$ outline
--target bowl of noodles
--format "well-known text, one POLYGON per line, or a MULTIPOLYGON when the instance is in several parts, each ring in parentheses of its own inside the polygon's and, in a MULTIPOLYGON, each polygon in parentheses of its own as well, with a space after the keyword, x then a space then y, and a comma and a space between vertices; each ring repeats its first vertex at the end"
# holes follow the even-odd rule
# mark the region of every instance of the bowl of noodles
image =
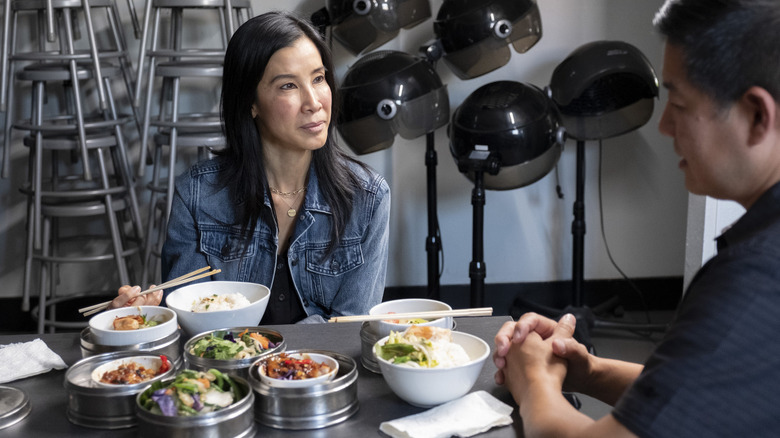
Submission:
MULTIPOLYGON (((440 311, 447 311, 452 310, 451 306, 446 303, 440 301, 428 299, 397 299, 383 302, 373 307, 369 311, 369 315, 395 314, 417 312, 440 311)), ((387 320, 370 321, 369 325, 371 329, 376 335, 379 338, 389 335, 391 331, 401 332, 413 325, 424 326, 433 326, 450 329, 452 328, 453 322, 451 317, 438 318, 430 320, 424 319, 394 319, 390 317, 387 320)))
POLYGON ((490 352, 490 347, 485 341, 473 335, 436 327, 422 327, 414 326, 402 332, 394 332, 378 341, 374 346, 374 354, 386 383, 397 396, 412 405, 427 408, 451 401, 466 395, 474 385, 490 352))
POLYGON ((261 320, 266 308, 270 295, 270 290, 265 286, 257 283, 226 281, 206 281, 186 285, 170 293, 165 299, 166 305, 176 313, 182 329, 190 336, 227 327, 250 326, 256 326, 261 320))
POLYGON ((184 346, 184 354, 185 368, 206 371, 213 369, 247 378, 250 366, 259 358, 281 352, 286 349, 286 343, 281 333, 270 328, 254 327, 237 327, 214 330, 199 334, 189 339, 184 346))

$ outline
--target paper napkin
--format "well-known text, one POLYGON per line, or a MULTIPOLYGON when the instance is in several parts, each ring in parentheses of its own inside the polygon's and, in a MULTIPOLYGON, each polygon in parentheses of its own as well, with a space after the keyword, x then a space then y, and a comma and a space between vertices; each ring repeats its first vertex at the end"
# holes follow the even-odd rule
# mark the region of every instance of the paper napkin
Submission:
POLYGON ((497 399, 485 391, 476 391, 463 397, 441 405, 421 413, 382 423, 379 430, 395 438, 448 438, 452 436, 469 437, 486 431, 494 427, 508 425, 512 423, 511 415, 513 408, 497 399))
POLYGON ((40 339, 35 340, 23 343, 17 343, 5 345, 0 345, 0 383, 4 383, 43 373, 56 369, 65 369, 67 366, 60 356, 53 351, 40 339))

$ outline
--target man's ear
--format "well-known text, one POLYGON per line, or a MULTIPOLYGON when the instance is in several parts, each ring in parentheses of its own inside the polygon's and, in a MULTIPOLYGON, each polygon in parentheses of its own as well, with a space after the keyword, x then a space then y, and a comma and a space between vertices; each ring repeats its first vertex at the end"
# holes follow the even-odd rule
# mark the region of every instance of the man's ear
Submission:
POLYGON ((743 95, 742 100, 749 112, 748 116, 751 118, 751 124, 749 128, 749 136, 748 140, 750 145, 756 145, 763 141, 771 131, 780 127, 780 121, 775 119, 778 115, 777 108, 777 103, 769 92, 765 88, 754 86, 748 89, 743 95))

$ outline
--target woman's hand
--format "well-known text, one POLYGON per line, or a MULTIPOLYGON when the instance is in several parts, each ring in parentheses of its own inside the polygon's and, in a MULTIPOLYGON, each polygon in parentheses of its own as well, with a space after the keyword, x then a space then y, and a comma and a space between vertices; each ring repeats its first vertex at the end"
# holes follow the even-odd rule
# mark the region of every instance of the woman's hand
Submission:
MULTIPOLYGON (((163 295, 163 290, 161 290, 138 297, 142 289, 138 286, 125 285, 119 288, 117 297, 113 299, 109 307, 109 309, 131 306, 155 306, 160 305, 163 295)), ((155 287, 153 285, 149 287, 155 287)))

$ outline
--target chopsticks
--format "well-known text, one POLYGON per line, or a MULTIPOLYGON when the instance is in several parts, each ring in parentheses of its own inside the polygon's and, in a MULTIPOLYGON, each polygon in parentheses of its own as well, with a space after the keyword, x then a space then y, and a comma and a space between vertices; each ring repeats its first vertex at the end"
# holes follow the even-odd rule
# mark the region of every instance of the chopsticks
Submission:
MULTIPOLYGON (((209 266, 204 267, 156 286, 148 289, 139 293, 139 297, 156 291, 171 287, 178 286, 183 284, 219 273, 221 269, 217 269, 207 272, 203 272, 212 268, 209 266)), ((89 316, 104 310, 110 305, 112 301, 108 301, 79 309, 79 312, 83 314, 83 316, 89 316)))
POLYGON ((370 315, 364 315, 342 316, 330 318, 328 322, 355 322, 372 321, 392 319, 409 319, 413 318, 428 319, 435 319, 445 317, 492 316, 493 307, 483 307, 481 308, 463 309, 444 311, 427 311, 419 312, 397 313, 370 315))

